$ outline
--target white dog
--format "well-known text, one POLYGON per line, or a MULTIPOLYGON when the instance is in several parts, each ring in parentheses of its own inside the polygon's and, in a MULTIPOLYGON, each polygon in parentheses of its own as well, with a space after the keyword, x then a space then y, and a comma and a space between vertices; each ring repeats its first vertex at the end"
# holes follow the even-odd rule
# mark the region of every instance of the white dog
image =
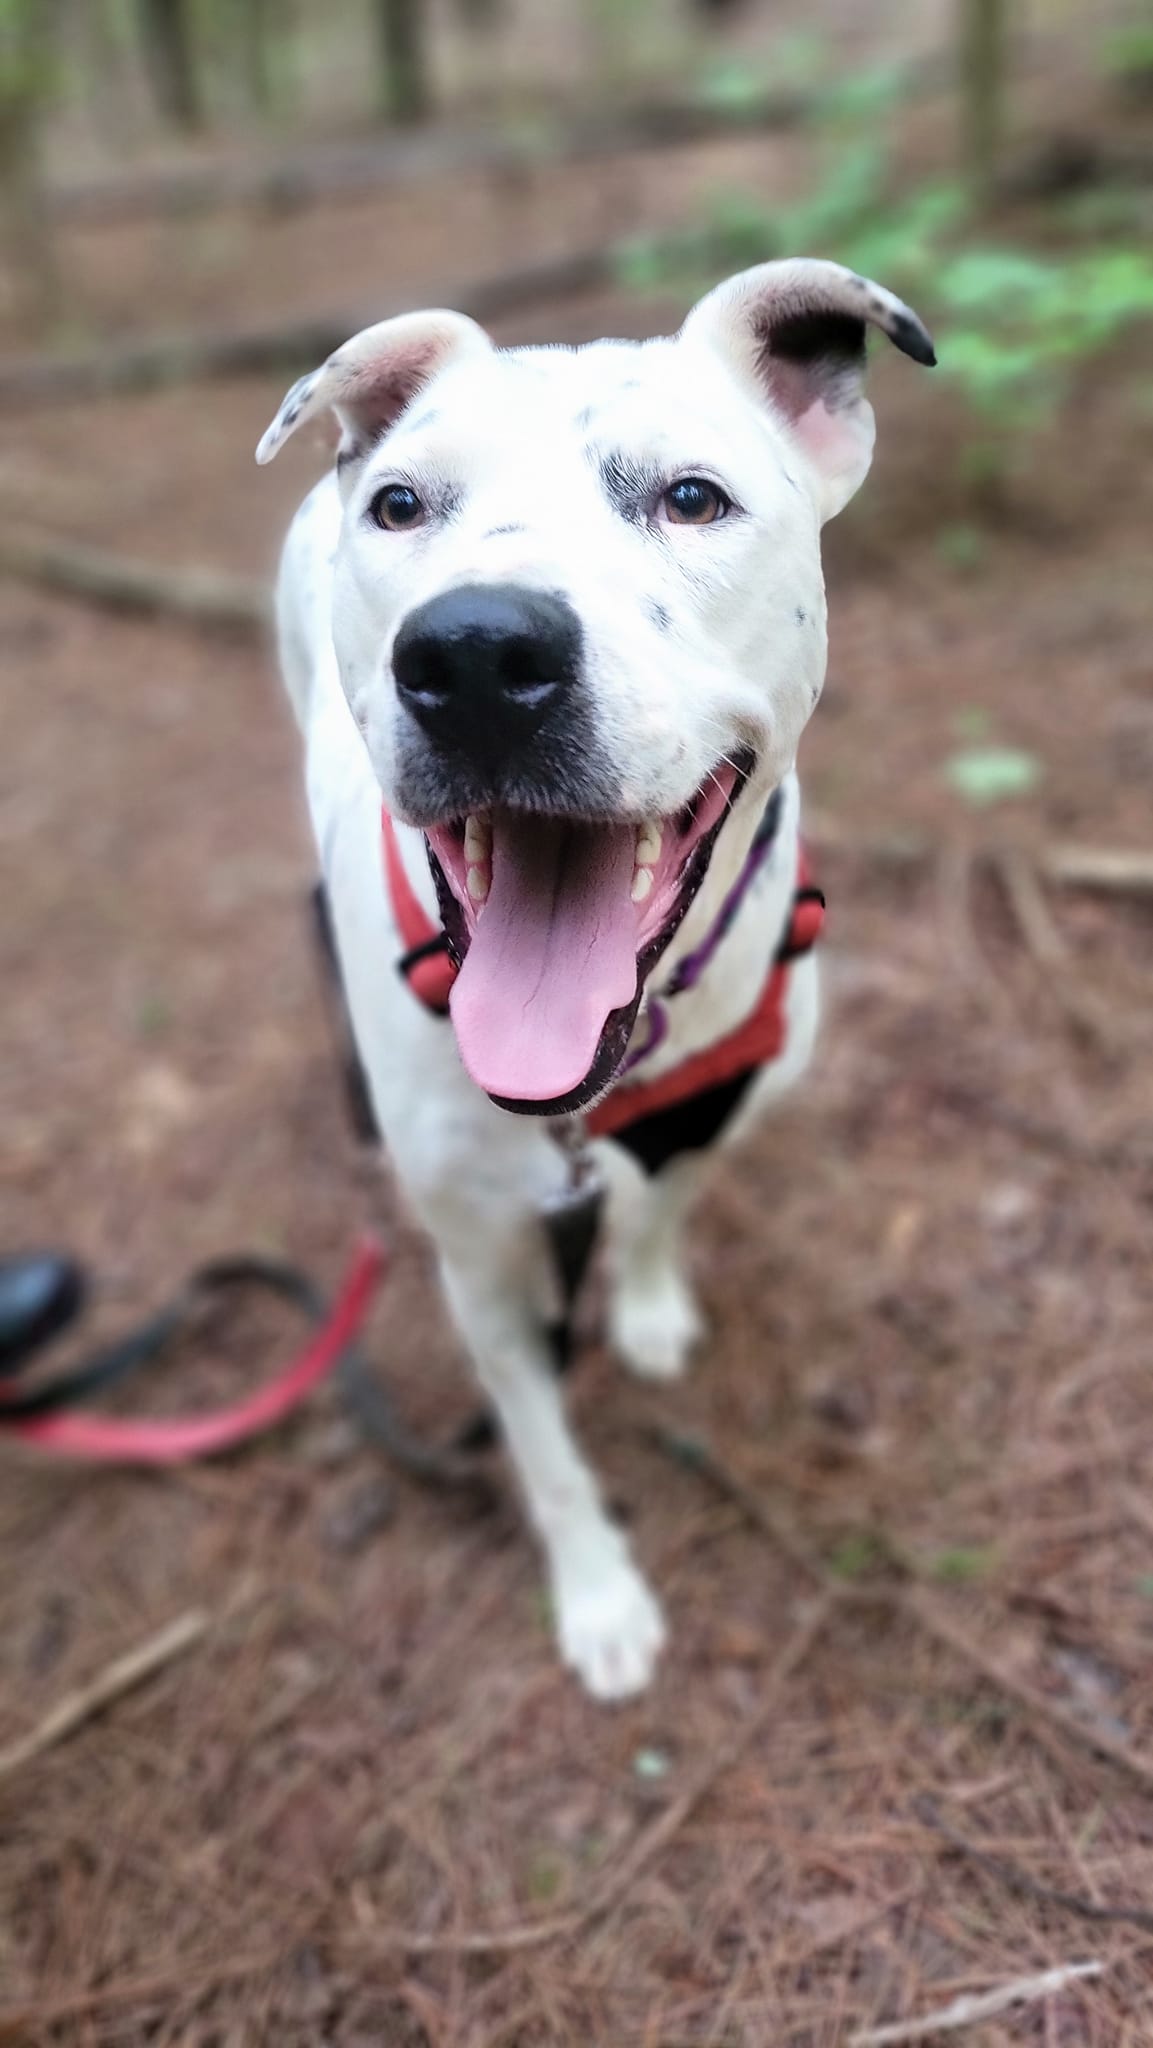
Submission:
POLYGON ((574 1183, 574 1144, 587 1123, 609 1206, 612 1340, 625 1362, 651 1379, 679 1374, 702 1327, 680 1260, 680 1235, 713 1139, 746 1123, 793 1082, 809 1060, 818 1015, 811 893, 799 888, 797 744, 822 687, 827 651, 819 529, 857 490, 870 464, 875 425, 862 386, 868 323, 919 363, 935 361, 926 329, 892 294, 830 262, 790 261, 752 268, 707 295, 674 338, 503 351, 470 318, 440 310, 390 319, 358 335, 291 390, 257 452, 267 462, 296 428, 332 407, 343 431, 334 474, 312 490, 288 534, 279 591, 282 666, 306 744, 308 794, 355 1037, 391 1162, 439 1252, 446 1296, 501 1426, 548 1560, 561 1654, 599 1699, 627 1696, 648 1682, 665 1634, 661 1614, 568 1429, 547 1336, 559 1303, 544 1218, 574 1183))

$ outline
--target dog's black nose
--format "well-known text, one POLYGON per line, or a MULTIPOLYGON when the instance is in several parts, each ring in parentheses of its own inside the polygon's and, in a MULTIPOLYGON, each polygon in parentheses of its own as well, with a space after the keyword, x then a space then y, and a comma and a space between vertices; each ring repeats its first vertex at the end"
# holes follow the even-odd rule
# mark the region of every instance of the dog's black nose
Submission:
POLYGON ((579 677, 583 634, 575 612, 564 598, 510 584, 460 586, 419 605, 404 621, 393 648, 393 669, 399 698, 432 739, 456 752, 493 760, 532 735, 560 705, 579 677))

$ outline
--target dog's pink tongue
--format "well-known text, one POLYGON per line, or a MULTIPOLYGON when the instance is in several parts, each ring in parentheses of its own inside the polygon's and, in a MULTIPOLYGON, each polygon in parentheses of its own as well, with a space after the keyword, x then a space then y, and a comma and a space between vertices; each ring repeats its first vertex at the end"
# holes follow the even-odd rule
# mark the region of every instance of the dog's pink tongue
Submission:
POLYGON ((609 1013, 634 999, 637 982, 636 943, 637 915, 631 896, 636 831, 632 827, 587 826, 540 818, 497 813, 494 822, 491 888, 451 995, 451 1014, 463 1064, 474 1081, 491 1094, 513 1100, 546 1101, 565 1095, 586 1079, 609 1013))

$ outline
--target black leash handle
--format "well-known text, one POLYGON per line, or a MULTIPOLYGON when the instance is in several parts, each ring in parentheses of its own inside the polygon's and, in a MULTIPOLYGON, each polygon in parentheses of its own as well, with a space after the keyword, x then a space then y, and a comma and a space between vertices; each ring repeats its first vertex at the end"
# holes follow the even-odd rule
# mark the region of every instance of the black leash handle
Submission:
MULTIPOLYGON (((59 1333, 79 1308, 83 1293, 83 1275, 74 1267, 75 1280, 67 1291, 67 1307, 26 1324, 32 1340, 23 1342, 18 1353, 0 1354, 0 1425, 62 1413, 110 1390, 160 1358, 179 1333, 215 1297, 255 1287, 267 1291, 298 1309, 312 1325, 322 1326, 330 1312, 325 1297, 302 1269, 290 1262, 257 1254, 242 1254, 213 1259, 196 1268, 172 1299, 125 1335, 88 1355, 80 1364, 19 1391, 11 1390, 10 1381, 30 1360, 32 1350, 59 1333)), ((380 1380, 357 1343, 345 1346, 336 1368, 337 1386, 367 1439, 420 1483, 478 1488, 488 1485, 485 1473, 453 1448, 443 1449, 423 1443, 400 1421, 380 1380)))

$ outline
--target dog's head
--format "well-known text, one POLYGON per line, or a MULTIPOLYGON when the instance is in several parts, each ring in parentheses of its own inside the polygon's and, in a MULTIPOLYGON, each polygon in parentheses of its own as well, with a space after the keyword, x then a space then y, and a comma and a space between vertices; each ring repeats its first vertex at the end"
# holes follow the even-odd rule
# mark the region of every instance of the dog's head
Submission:
POLYGON ((394 318, 360 333, 290 391, 257 452, 267 462, 296 428, 330 406, 343 427, 338 466, 345 515, 335 567, 333 631, 341 675, 390 811, 425 831, 450 936, 464 961, 451 1006, 462 1057, 474 1080, 505 1105, 539 1113, 579 1108, 608 1083, 622 1059, 645 982, 724 842, 740 855, 767 796, 787 772, 823 681, 826 651, 819 529, 857 490, 870 465, 875 423, 862 389, 867 326, 874 325, 917 362, 934 362, 931 340, 916 316, 885 290, 827 261, 768 263, 729 280, 700 302, 673 339, 500 351, 471 319, 444 310, 394 318))

